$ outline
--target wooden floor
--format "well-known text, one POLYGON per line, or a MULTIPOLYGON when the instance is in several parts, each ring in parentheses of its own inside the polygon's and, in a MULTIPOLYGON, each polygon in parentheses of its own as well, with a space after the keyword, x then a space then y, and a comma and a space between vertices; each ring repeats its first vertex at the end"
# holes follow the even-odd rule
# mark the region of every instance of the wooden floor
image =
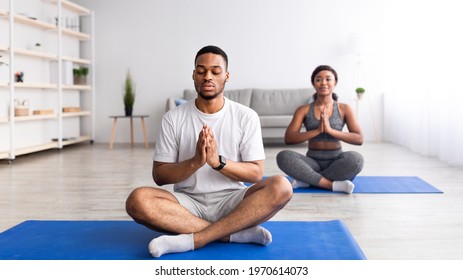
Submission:
MULTIPOLYGON (((438 160, 413 154, 408 150, 394 145, 382 143, 367 143, 360 147, 344 146, 344 150, 357 150, 365 156, 365 167, 360 175, 401 175, 418 176, 441 190, 445 194, 295 194, 289 204, 272 219, 305 221, 341 219, 345 222, 368 259, 389 260, 426 259, 435 260, 463 259, 463 168, 452 167, 438 160)), ((129 220, 124 208, 125 198, 134 187, 142 185, 154 185, 151 177, 152 149, 146 150, 141 143, 133 148, 125 144, 117 144, 111 151, 106 144, 79 144, 59 151, 53 150, 18 157, 11 165, 4 161, 0 162, 0 232, 5 230, 25 220, 35 219, 44 220, 129 220)), ((266 145, 267 158, 265 168, 265 175, 282 174, 275 164, 275 157, 279 150, 290 148, 305 153, 305 146, 274 145, 266 145)))

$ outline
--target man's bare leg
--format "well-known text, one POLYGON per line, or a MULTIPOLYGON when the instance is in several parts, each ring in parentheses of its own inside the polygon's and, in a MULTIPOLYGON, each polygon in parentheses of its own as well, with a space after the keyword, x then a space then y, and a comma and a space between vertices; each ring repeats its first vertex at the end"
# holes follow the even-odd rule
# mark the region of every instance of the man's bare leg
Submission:
POLYGON ((137 222, 157 231, 165 232, 180 233, 179 235, 164 235, 152 240, 149 245, 149 251, 154 257, 158 257, 167 252, 184 252, 194 250, 194 246, 193 233, 202 230, 211 224, 209 222, 194 215, 179 203, 175 196, 163 189, 148 187, 141 187, 134 190, 127 199, 126 206, 127 213, 137 222))
MULTIPOLYGON (((213 241, 218 240, 237 242, 251 242, 265 245, 271 242, 271 234, 265 229, 258 225, 274 216, 277 212, 283 208, 290 199, 292 195, 292 188, 288 180, 281 176, 273 176, 262 182, 257 183, 248 190, 243 200, 231 213, 214 223, 210 224, 198 231, 191 231, 195 234, 182 234, 175 236, 162 236, 157 238, 150 242, 149 248, 154 257, 158 257, 167 253, 182 252, 200 248, 213 241)), ((182 217, 179 221, 186 222, 182 217)))
POLYGON ((209 226, 211 223, 194 215, 188 210, 180 204, 174 195, 167 191, 159 188, 147 187, 141 187, 134 190, 127 199, 126 206, 127 213, 137 222, 157 231, 184 234, 197 232, 209 226))
POLYGON ((200 231, 194 234, 195 245, 195 249, 200 248, 213 241, 227 237, 242 230, 254 227, 268 220, 272 217, 285 206, 292 196, 292 189, 291 185, 287 179, 281 176, 272 176, 264 181, 257 183, 250 188, 242 201, 231 213, 200 231))

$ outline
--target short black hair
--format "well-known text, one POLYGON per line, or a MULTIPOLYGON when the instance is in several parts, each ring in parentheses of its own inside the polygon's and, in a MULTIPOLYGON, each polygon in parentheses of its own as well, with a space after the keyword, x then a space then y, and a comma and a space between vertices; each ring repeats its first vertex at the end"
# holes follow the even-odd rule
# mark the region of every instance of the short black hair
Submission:
POLYGON ((200 49, 197 53, 194 61, 196 67, 196 61, 199 56, 203 54, 210 53, 216 54, 222 56, 225 62, 226 70, 228 69, 228 57, 226 53, 220 48, 216 46, 210 45, 208 46, 206 46, 200 49))

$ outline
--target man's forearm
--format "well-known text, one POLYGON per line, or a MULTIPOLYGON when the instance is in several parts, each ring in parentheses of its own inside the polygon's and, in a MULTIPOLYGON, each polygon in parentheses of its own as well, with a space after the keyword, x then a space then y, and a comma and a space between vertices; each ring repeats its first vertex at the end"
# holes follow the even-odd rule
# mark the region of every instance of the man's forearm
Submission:
POLYGON ((228 160, 226 165, 223 169, 219 171, 225 176, 231 179, 238 181, 246 182, 255 183, 261 180, 263 176, 263 161, 247 162, 236 162, 228 160))
POLYGON ((189 177, 197 171, 201 166, 196 163, 193 159, 190 159, 185 161, 177 163, 167 163, 153 162, 153 168, 152 173, 153 179, 157 185, 161 186, 161 185, 178 183, 184 180, 189 177))

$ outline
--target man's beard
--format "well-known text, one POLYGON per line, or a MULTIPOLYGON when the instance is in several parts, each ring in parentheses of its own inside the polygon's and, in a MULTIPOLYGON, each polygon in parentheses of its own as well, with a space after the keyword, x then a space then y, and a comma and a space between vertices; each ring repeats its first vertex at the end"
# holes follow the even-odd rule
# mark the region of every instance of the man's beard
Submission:
POLYGON ((202 99, 203 98, 205 100, 212 100, 219 96, 220 94, 220 92, 217 92, 213 95, 212 96, 204 95, 202 92, 198 91, 198 92, 202 99))
POLYGON ((225 85, 224 83, 221 88, 221 90, 217 90, 217 91, 214 95, 208 96, 210 95, 206 95, 201 92, 200 87, 197 87, 197 91, 201 98, 205 100, 212 100, 216 98, 224 91, 225 85))

